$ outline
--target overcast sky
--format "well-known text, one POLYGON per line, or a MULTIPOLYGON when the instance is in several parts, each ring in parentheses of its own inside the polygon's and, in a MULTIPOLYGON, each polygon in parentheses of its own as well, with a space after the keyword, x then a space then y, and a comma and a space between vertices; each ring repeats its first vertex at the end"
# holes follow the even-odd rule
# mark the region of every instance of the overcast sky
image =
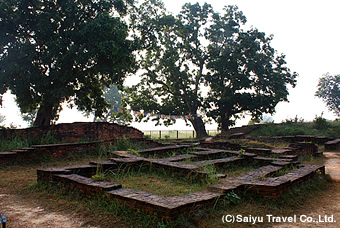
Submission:
MULTIPOLYGON (((306 121, 310 121, 314 119, 316 115, 320 116, 323 111, 323 118, 332 119, 337 118, 330 112, 329 112, 322 101, 314 96, 319 78, 324 74, 328 72, 331 74, 340 74, 340 66, 339 62, 340 46, 339 42, 340 34, 339 26, 340 18, 339 10, 340 8, 340 1, 334 0, 326 0, 322 1, 312 0, 287 0, 283 1, 263 0, 252 0, 184 1, 163 0, 168 11, 176 14, 180 11, 183 4, 187 2, 204 4, 204 2, 210 3, 216 11, 223 13, 223 7, 226 5, 237 5, 247 18, 247 27, 254 26, 261 32, 265 32, 267 36, 273 34, 274 38, 271 44, 279 53, 285 53, 287 65, 292 71, 298 72, 297 86, 289 90, 290 94, 288 98, 290 102, 281 103, 277 105, 276 112, 273 116, 274 122, 280 122, 285 119, 297 117, 302 118, 306 121)), ((9 102, 12 98, 5 95, 4 100, 5 107, 0 110, 1 115, 6 115, 7 123, 13 122, 17 125, 25 125, 16 121, 16 119, 19 114, 15 106, 9 102)), ((63 111, 60 116, 60 122, 67 122, 80 121, 84 120, 81 116, 69 111, 63 111)), ((154 124, 133 124, 140 129, 152 129, 154 124)), ((171 129, 186 129, 182 123, 171 127, 171 129)), ((248 120, 238 122, 238 125, 245 124, 248 120)), ((216 125, 206 127, 209 129, 215 129, 216 125)))

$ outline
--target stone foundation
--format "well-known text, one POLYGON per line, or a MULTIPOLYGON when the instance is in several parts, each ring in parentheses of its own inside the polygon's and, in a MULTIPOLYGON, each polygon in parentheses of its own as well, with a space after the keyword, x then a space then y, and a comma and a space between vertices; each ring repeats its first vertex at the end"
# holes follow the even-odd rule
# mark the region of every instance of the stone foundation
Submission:
POLYGON ((276 158, 260 157, 255 154, 245 153, 240 154, 238 151, 198 148, 185 154, 181 154, 158 159, 139 156, 138 154, 161 154, 167 151, 186 148, 179 146, 172 146, 139 151, 135 154, 131 154, 123 151, 113 151, 109 153, 113 156, 109 161, 101 162, 92 162, 88 165, 41 169, 37 170, 37 177, 39 182, 44 182, 61 183, 72 190, 77 190, 90 197, 96 194, 107 194, 111 200, 145 211, 154 212, 166 219, 171 220, 182 214, 196 210, 201 207, 213 206, 216 201, 232 191, 238 193, 249 190, 261 196, 271 198, 275 198, 280 196, 289 190, 307 181, 309 181, 326 172, 324 166, 308 165, 300 165, 287 174, 276 177, 269 177, 274 174, 286 166, 294 166, 298 163, 294 159, 284 158, 285 159, 276 158), (222 178, 220 183, 210 186, 209 189, 186 195, 165 197, 136 189, 128 189, 118 183, 114 183, 102 181, 95 181, 89 177, 95 174, 99 165, 105 170, 115 170, 125 165, 138 167, 142 165, 148 166, 165 168, 169 173, 174 172, 178 172, 183 175, 194 175, 197 177, 205 178, 209 173, 201 169, 203 166, 212 164, 224 166, 230 164, 234 164, 248 160, 263 160, 266 165, 248 172, 238 177, 227 177, 229 174, 216 174, 218 178, 222 178), (184 163, 185 159, 193 159, 192 163, 184 163), (218 156, 228 156, 223 158, 218 158, 218 156))

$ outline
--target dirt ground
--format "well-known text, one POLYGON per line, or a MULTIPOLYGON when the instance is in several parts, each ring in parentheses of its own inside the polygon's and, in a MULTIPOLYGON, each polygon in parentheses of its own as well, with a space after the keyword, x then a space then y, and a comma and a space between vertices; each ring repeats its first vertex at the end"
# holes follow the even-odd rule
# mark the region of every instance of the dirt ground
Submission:
POLYGON ((53 228, 57 227, 64 228, 87 227, 91 227, 84 225, 84 221, 83 219, 71 214, 65 214, 61 212, 51 211, 44 208, 38 205, 24 199, 18 196, 9 194, 0 194, 0 207, 1 211, 6 212, 5 216, 9 221, 6 227, 9 228, 14 227, 27 228, 40 227, 38 228, 49 227, 53 228))
MULTIPOLYGON (((3 213, 10 222, 7 223, 7 228, 20 227, 20 228, 25 227, 30 228, 34 227, 38 228, 55 227, 61 228, 94 227, 86 225, 86 220, 74 214, 67 214, 62 211, 56 211, 42 207, 39 203, 30 201, 30 200, 21 196, 11 194, 5 189, 0 189, 0 213, 3 213)), ((309 202, 309 207, 302 212, 301 213, 306 216, 305 218, 313 218, 313 222, 301 222, 299 215, 296 223, 288 223, 278 224, 273 227, 339 227, 340 220, 340 153, 330 152, 324 152, 325 158, 326 173, 331 175, 331 177, 336 181, 328 195, 324 194, 315 202, 313 201, 309 202), (322 222, 325 218, 326 215, 328 219, 332 218, 339 221, 326 223, 322 222), (314 222, 318 220, 320 215, 322 219, 319 223, 314 222)))

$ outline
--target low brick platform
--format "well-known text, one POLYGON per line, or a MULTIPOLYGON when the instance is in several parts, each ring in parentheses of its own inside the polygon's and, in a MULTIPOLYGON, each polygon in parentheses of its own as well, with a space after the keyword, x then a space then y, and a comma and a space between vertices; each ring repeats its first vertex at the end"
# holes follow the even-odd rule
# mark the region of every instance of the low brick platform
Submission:
POLYGON ((324 144, 325 145, 325 149, 331 150, 335 150, 340 148, 340 139, 334 139, 336 140, 329 141, 324 144))
MULTIPOLYGON (((64 167, 56 167, 37 170, 38 182, 44 182, 61 183, 73 190, 79 191, 83 193, 87 196, 91 197, 95 194, 109 194, 113 200, 118 202, 123 203, 135 208, 140 208, 147 211, 157 212, 161 216, 167 219, 173 219, 179 215, 199 208, 203 206, 212 206, 221 195, 222 194, 211 192, 206 190, 185 195, 169 197, 165 197, 142 191, 122 188, 121 184, 119 184, 103 181, 96 181, 86 176, 93 176, 96 172, 97 166, 89 164, 90 165, 84 165, 64 167)), ((100 162, 107 167, 105 168, 118 168, 116 163, 105 161, 107 162, 100 162)))
MULTIPOLYGON (((87 142, 77 143, 63 143, 55 144, 37 145, 33 145, 28 148, 22 148, 8 152, 0 152, 0 164, 20 159, 27 159, 27 160, 42 156, 48 155, 54 157, 63 157, 70 153, 90 153, 94 151, 98 145, 103 144, 115 144, 118 139, 112 139, 114 140, 100 141, 87 142)), ((163 144, 155 142, 154 141, 142 138, 135 138, 130 140, 138 143, 145 146, 159 146, 163 144)), ((185 148, 180 146, 179 148, 185 148)))
POLYGON ((249 189, 255 193, 263 196, 269 198, 276 198, 280 196, 289 190, 293 188, 298 186, 304 182, 309 181, 313 179, 319 175, 325 174, 325 167, 316 165, 307 165, 297 169, 293 170, 285 175, 273 178, 267 176, 280 170, 283 167, 275 166, 265 166, 251 171, 236 178, 228 178, 222 183, 217 184, 210 186, 210 190, 224 194, 226 194, 231 191, 238 191, 245 188, 249 189))
POLYGON ((117 184, 109 182, 101 181, 95 181, 91 178, 86 177, 76 174, 55 174, 53 179, 56 182, 62 183, 67 186, 72 190, 77 190, 83 193, 86 193, 87 196, 91 196, 98 193, 104 193, 107 191, 109 191, 123 187, 120 185, 122 184, 117 184))
POLYGON ((208 190, 197 192, 187 195, 169 197, 165 197, 157 195, 142 191, 121 188, 116 190, 111 191, 107 192, 112 196, 113 200, 118 202, 127 204, 131 207, 136 208, 140 208, 147 211, 156 212, 165 218, 170 220, 182 214, 184 214, 197 209, 204 206, 212 206, 221 195, 222 194, 206 191, 208 190))
POLYGON ((16 152, 0 152, 0 164, 3 163, 5 163, 12 160, 16 158, 17 154, 16 152))

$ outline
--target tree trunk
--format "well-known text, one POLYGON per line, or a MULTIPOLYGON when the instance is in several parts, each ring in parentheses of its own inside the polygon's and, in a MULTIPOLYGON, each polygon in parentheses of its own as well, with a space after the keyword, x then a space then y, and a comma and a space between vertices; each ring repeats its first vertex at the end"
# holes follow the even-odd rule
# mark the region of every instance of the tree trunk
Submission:
POLYGON ((230 120, 228 116, 226 115, 222 115, 221 118, 221 131, 224 132, 228 131, 230 126, 230 120))
POLYGON ((199 117, 198 117, 194 119, 190 119, 190 121, 192 124, 195 130, 196 134, 196 138, 203 138, 208 136, 207 132, 206 131, 205 126, 201 118, 199 117))
POLYGON ((47 126, 51 125, 51 123, 53 119, 53 105, 47 104, 46 106, 45 104, 40 106, 34 123, 34 127, 47 126))

